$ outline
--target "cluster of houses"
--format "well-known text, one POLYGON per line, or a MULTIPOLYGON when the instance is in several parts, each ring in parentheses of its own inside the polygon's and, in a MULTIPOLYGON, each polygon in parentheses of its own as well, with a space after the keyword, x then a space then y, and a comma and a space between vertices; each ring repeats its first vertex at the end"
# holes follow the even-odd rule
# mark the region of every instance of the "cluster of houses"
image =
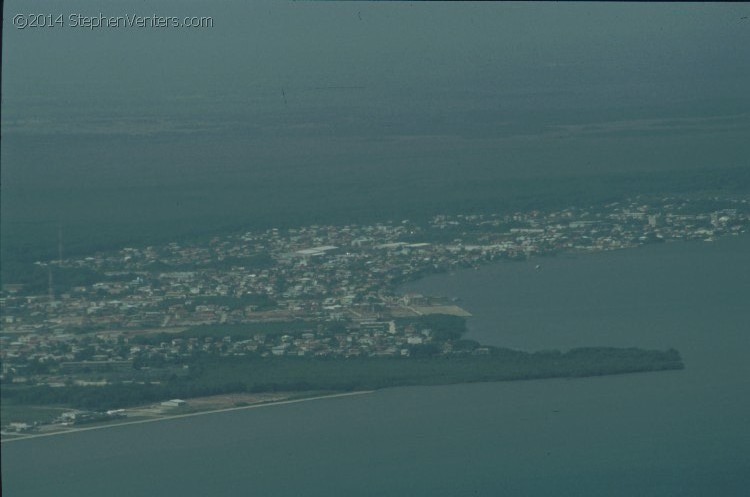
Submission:
MULTIPOLYGON (((327 326, 325 322, 303 321, 289 322, 289 331, 277 333, 251 333, 238 337, 214 335, 208 327, 203 336, 165 338, 163 334, 155 336, 146 333, 118 330, 82 335, 72 335, 62 339, 54 334, 37 334, 18 337, 20 341, 9 343, 3 363, 3 378, 18 382, 44 383, 51 386, 80 385, 103 385, 113 381, 159 381, 173 376, 188 374, 190 360, 198 356, 213 355, 222 357, 235 356, 280 357, 408 357, 415 346, 435 344, 442 353, 463 353, 467 351, 454 351, 450 342, 436 340, 431 329, 421 325, 416 321, 386 321, 373 320, 348 322, 344 325, 327 326)), ((422 296, 412 296, 418 303, 422 296)))
POLYGON ((600 251, 631 247, 658 241, 707 240, 744 231, 750 220, 750 205, 747 199, 690 199, 666 198, 648 204, 639 199, 586 208, 570 208, 547 212, 532 211, 503 215, 439 215, 424 224, 405 220, 371 225, 313 226, 225 235, 187 243, 170 243, 162 246, 134 247, 76 258, 39 262, 54 279, 55 271, 77 269, 97 277, 89 284, 70 288, 62 293, 27 294, 21 286, 3 287, 0 344, 3 374, 19 379, 33 374, 125 371, 140 363, 171 361, 200 352, 224 355, 308 356, 407 355, 411 346, 430 342, 429 330, 394 325, 394 320, 433 312, 462 313, 454 305, 431 309, 430 304, 398 295, 399 284, 432 272, 478 266, 495 260, 516 259, 562 251, 600 251), (310 323, 307 329, 271 334, 260 332, 241 338, 219 334, 203 337, 176 337, 153 344, 133 337, 188 328, 300 321, 310 323), (329 323, 343 323, 334 333, 329 323))

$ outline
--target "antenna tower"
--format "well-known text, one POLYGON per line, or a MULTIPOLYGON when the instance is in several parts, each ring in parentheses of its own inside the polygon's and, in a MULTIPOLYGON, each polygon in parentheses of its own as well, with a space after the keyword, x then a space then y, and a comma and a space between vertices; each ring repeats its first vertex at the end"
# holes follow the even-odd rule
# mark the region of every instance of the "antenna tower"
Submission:
POLYGON ((58 260, 60 264, 62 264, 63 254, 62 224, 60 222, 58 225, 58 260))
POLYGON ((55 302, 54 290, 53 287, 53 282, 52 269, 49 265, 48 268, 48 290, 50 304, 55 302))

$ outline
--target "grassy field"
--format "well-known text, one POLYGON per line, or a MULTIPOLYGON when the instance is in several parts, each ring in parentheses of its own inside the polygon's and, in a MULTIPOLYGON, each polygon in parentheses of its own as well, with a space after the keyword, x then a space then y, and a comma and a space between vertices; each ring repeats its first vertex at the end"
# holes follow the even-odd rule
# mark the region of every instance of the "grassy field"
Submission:
POLYGON ((11 405, 3 404, 0 408, 0 425, 5 425, 12 422, 24 422, 28 423, 39 422, 49 422, 60 416, 64 412, 71 409, 59 407, 31 406, 25 405, 11 405))

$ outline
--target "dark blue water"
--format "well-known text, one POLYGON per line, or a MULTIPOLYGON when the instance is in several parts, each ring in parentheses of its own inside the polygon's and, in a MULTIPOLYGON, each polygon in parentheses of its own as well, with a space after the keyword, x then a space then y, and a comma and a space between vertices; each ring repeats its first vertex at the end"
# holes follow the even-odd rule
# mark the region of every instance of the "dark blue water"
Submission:
POLYGON ((553 380, 392 389, 362 396, 316 401, 14 442, 2 446, 3 492, 8 496, 262 495, 548 496, 663 496, 746 495, 750 484, 750 364, 747 360, 750 298, 750 236, 709 243, 670 244, 620 252, 541 260, 542 268, 534 271, 535 262, 506 264, 429 278, 409 286, 407 290, 461 297, 463 306, 475 315, 470 319, 471 335, 484 342, 527 349, 562 348, 584 345, 614 345, 679 348, 688 367, 683 371, 571 380, 553 380))

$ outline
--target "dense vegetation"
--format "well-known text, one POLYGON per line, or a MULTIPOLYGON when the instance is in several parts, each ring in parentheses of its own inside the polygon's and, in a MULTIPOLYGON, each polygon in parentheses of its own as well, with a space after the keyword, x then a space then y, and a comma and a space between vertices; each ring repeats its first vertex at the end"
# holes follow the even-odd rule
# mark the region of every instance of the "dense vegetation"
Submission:
POLYGON ((113 384, 101 387, 72 386, 53 388, 46 386, 4 386, 1 392, 3 405, 51 405, 58 404, 91 409, 105 409, 137 405, 172 398, 185 398, 233 392, 307 391, 314 390, 345 391, 362 390, 411 385, 432 385, 468 382, 522 380, 561 377, 568 378, 678 369, 685 367, 677 350, 655 351, 632 348, 581 348, 562 353, 557 351, 530 353, 506 349, 489 348, 487 356, 472 354, 402 358, 355 358, 345 359, 210 357, 199 359, 191 364, 189 377, 175 377, 161 384, 113 384))
MULTIPOLYGON (((260 181, 229 175, 213 183, 204 183, 188 175, 180 179, 186 184, 179 188, 148 186, 113 189, 75 187, 73 192, 53 186, 26 191, 9 190, 3 194, 9 198, 16 195, 34 203, 34 209, 10 217, 5 212, 2 225, 2 283, 27 283, 38 289, 46 289, 47 273, 33 267, 32 262, 57 258, 58 224, 63 225, 64 256, 81 255, 128 245, 144 245, 197 239, 225 231, 324 224, 368 223, 392 219, 425 220, 437 214, 491 212, 537 209, 542 210, 620 200, 628 195, 703 192, 750 192, 750 170, 743 167, 701 171, 679 171, 519 179, 496 177, 473 179, 469 171, 450 170, 429 172, 431 181, 425 184, 423 170, 405 178, 402 170, 366 172, 357 181, 331 165, 317 181, 301 181, 294 170, 271 172, 260 181)), ((260 257, 251 259, 226 260, 216 263, 263 268, 270 262, 260 257)), ((61 274, 54 277, 59 290, 82 283, 61 274)), ((21 200, 5 200, 10 206, 21 200)))

